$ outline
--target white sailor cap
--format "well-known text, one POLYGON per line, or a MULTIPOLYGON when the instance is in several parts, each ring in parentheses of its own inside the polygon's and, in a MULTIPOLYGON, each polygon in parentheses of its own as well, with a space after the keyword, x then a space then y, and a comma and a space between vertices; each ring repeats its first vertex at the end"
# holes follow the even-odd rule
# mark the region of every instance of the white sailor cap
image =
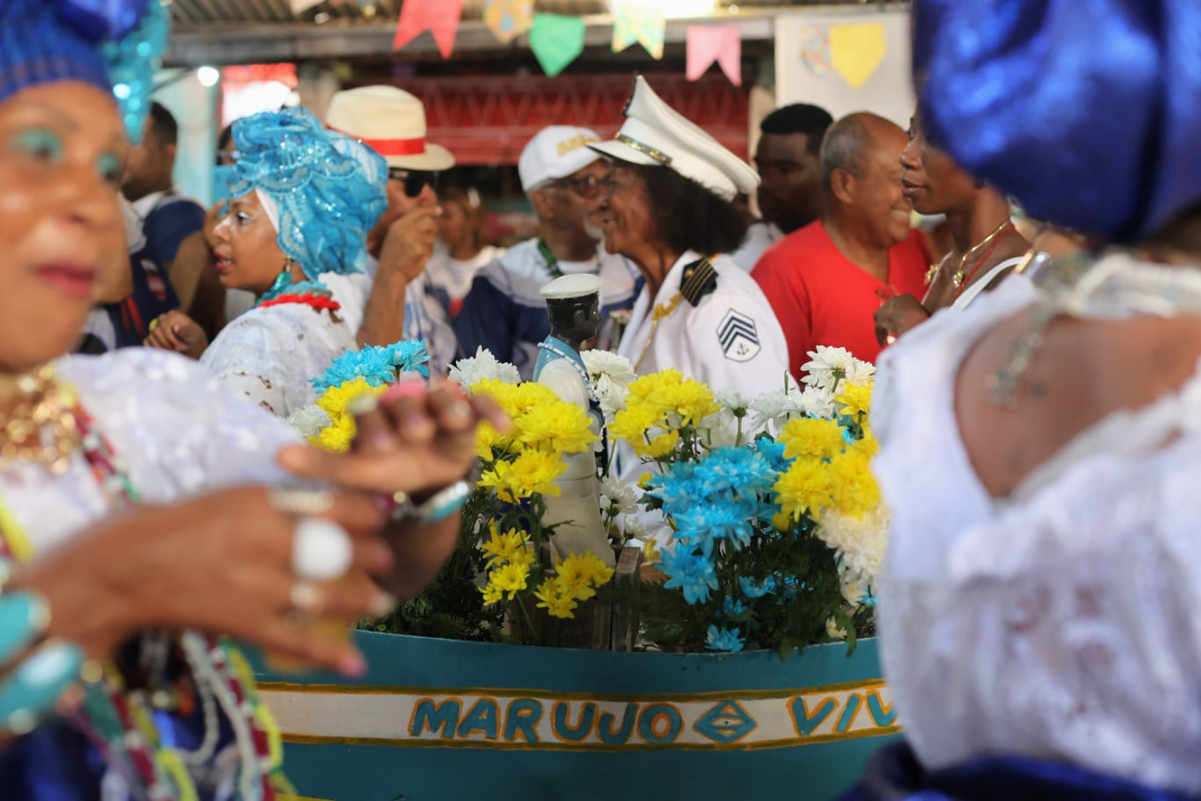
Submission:
POLYGON ((599 295, 603 284, 602 280, 598 276, 587 273, 581 273, 562 276, 543 286, 540 291, 541 295, 547 300, 565 300, 586 297, 592 295, 599 295))
POLYGON ((636 79, 633 94, 625 110, 626 120, 613 140, 590 146, 593 150, 620 161, 649 166, 666 166, 710 189, 729 201, 739 193, 752 194, 759 185, 759 176, 751 167, 699 127, 673 109, 654 92, 640 74, 636 79))

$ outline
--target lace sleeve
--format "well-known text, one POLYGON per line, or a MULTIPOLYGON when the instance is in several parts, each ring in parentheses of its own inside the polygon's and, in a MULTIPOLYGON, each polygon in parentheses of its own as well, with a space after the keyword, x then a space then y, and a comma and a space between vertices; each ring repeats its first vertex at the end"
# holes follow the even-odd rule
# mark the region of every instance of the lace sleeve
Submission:
POLYGON ((83 403, 96 420, 99 430, 111 439, 118 457, 145 501, 167 502, 213 490, 248 483, 281 484, 289 477, 275 465, 275 455, 281 447, 298 442, 299 438, 286 424, 223 386, 195 362, 173 354, 147 349, 125 349, 100 357, 68 357, 59 364, 63 377, 78 386, 83 403))

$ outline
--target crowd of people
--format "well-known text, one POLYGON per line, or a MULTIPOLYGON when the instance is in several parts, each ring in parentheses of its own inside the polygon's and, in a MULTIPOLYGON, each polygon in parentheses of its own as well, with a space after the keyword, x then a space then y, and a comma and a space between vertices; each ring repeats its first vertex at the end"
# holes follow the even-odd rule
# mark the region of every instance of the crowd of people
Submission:
POLYGON ((150 100, 154 59, 166 46, 166 11, 156 0, 98 3, 9 0, 0 6, 0 229, 6 290, 0 297, 0 789, 4 799, 262 799, 281 788, 278 734, 229 635, 281 659, 359 676, 367 669, 341 624, 384 612, 434 578, 455 545, 480 423, 508 427, 498 407, 441 378, 455 359, 486 349, 530 378, 550 328, 542 287, 566 275, 596 276, 602 317, 596 344, 625 356, 640 375, 672 367, 718 391, 752 396, 791 384, 817 345, 841 347, 878 366, 871 425, 881 445, 874 467, 892 514, 889 553, 877 593, 883 661, 907 739, 879 753, 850 799, 1195 798, 1201 793, 1197 629, 1191 605, 1201 581, 1193 491, 1201 327, 1201 164, 1193 137, 1201 132, 1201 12, 1188 0, 1105 2, 1087 19, 1068 1, 913 0, 913 65, 919 101, 908 130, 867 111, 836 119, 815 105, 786 106, 765 118, 752 167, 669 106, 639 77, 613 139, 570 125, 549 126, 527 143, 517 166, 539 235, 503 251, 484 242, 479 193, 438 187, 455 157, 427 139, 422 103, 396 87, 370 86, 337 93, 322 122, 304 108, 263 112, 235 122, 221 146, 230 199, 209 211, 179 196, 171 181, 178 131, 169 111, 150 100), (347 454, 306 445, 284 420, 316 399, 311 379, 350 349, 422 339, 432 373, 355 402, 357 433, 347 454), (943 238, 912 227, 913 212, 942 220, 943 238), (738 200, 754 196, 764 219, 750 221, 738 200), (1066 229, 1062 249, 1043 238, 1066 229), (1010 199, 1031 222, 1019 228, 1010 199))

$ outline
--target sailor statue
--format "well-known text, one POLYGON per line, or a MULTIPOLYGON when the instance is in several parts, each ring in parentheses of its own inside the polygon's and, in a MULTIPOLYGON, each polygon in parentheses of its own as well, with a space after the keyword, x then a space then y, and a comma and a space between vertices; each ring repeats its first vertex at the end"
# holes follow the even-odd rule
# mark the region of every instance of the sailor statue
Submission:
MULTIPOLYGON (((601 280, 592 274, 572 274, 557 279, 540 289, 548 308, 551 333, 539 346, 539 353, 533 376, 535 381, 551 389, 562 400, 582 406, 591 413, 595 433, 601 434, 603 419, 584 364, 579 352, 583 343, 596 335, 600 322, 600 300, 601 280)), ((569 469, 555 482, 562 493, 557 497, 546 497, 546 526, 557 526, 552 542, 558 557, 565 557, 572 553, 592 552, 611 567, 616 561, 600 514, 596 456, 592 452, 564 455, 569 469)))

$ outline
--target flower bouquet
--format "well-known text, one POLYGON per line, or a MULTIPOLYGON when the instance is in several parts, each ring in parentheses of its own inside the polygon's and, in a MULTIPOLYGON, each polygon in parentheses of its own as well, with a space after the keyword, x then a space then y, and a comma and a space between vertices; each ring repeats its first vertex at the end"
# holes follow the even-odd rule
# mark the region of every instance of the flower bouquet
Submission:
POLYGON ((839 349, 819 348, 805 368, 804 390, 792 387, 748 401, 737 396, 717 399, 707 387, 670 369, 632 382, 623 409, 616 413, 611 432, 642 465, 643 513, 633 515, 662 529, 648 541, 647 555, 661 579, 641 584, 634 598, 647 639, 686 650, 737 651, 744 649, 774 649, 783 656, 810 644, 845 638, 853 648, 856 635, 869 632, 873 627, 870 590, 885 544, 888 517, 867 464, 877 445, 867 424, 873 368, 839 349))

